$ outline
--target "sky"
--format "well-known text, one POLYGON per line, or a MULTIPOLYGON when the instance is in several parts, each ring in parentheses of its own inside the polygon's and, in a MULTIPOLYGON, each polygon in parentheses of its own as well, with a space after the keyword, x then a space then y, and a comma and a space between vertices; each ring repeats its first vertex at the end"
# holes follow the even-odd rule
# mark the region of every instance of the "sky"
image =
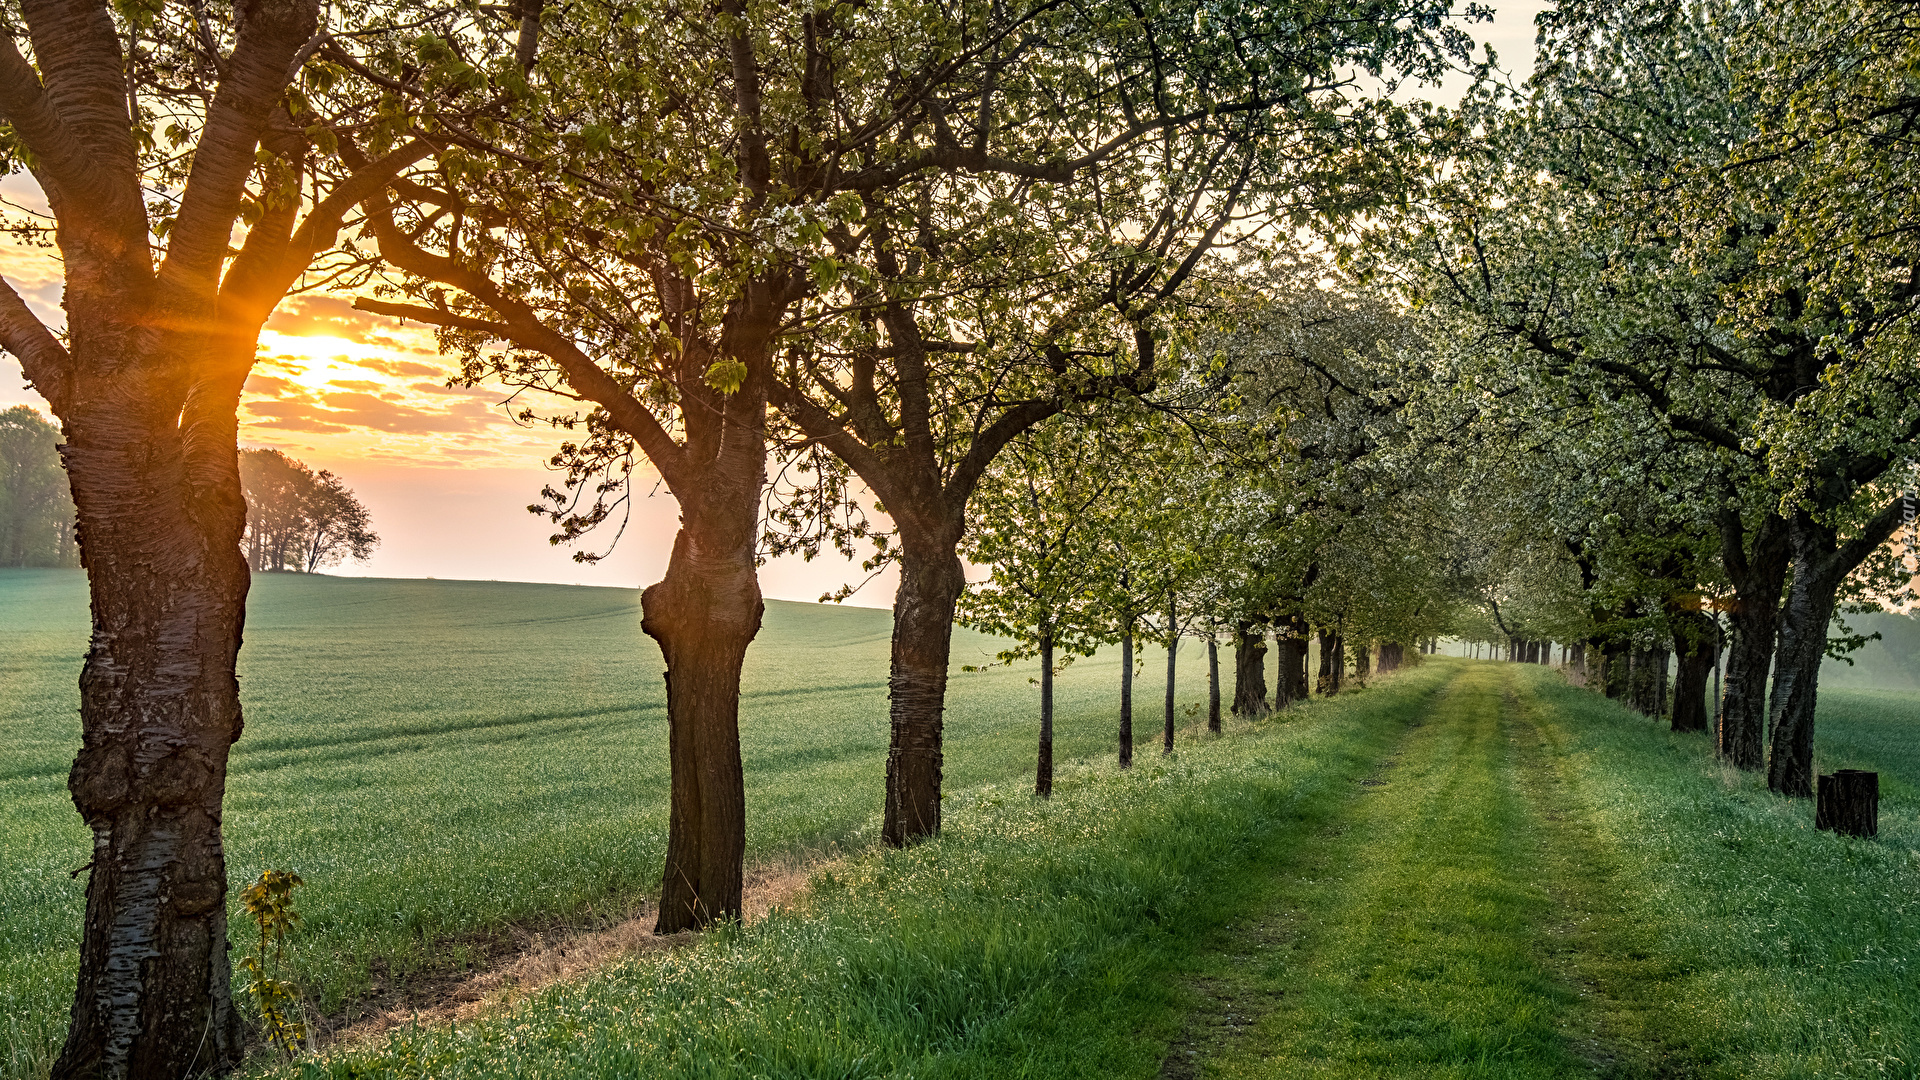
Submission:
MULTIPOLYGON (((677 506, 664 492, 635 500, 631 522, 611 554, 593 566, 572 561, 574 548, 549 545, 550 523, 525 511, 559 475, 543 467, 561 440, 554 430, 512 423, 497 389, 447 386, 455 365, 439 355, 429 331, 353 310, 349 296, 314 294, 288 298, 268 323, 241 408, 241 446, 276 448, 316 469, 333 470, 368 507, 382 541, 369 561, 334 568, 331 573, 385 577, 528 581, 638 587, 663 575, 677 524, 677 506)), ((0 244, 0 272, 50 326, 63 327, 58 261, 49 249, 24 248, 10 238, 0 244)), ((790 556, 762 567, 761 588, 769 598, 809 601, 867 575, 856 565, 831 554, 809 563, 790 556)), ((1521 80, 1531 71, 1534 15, 1544 4, 1499 5, 1494 23, 1466 28, 1474 37, 1495 48, 1503 66, 1521 80)), ((25 403, 48 412, 9 355, 0 355, 0 409, 25 403)), ((44 211, 44 202, 29 177, 18 175, 0 180, 0 195, 17 207, 44 211)), ((848 603, 889 607, 898 578, 891 570, 865 585, 848 603)), ((1401 92, 1451 102, 1460 84, 1401 92)), ((589 535, 593 551, 603 550, 609 537, 589 535)))

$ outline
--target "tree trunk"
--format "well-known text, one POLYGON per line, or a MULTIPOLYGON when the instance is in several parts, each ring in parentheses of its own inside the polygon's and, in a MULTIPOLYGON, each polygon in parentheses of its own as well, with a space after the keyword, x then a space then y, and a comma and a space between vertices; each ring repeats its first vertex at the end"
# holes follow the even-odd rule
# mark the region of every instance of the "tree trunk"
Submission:
POLYGON ((1041 681, 1041 718, 1036 770, 1035 793, 1042 798, 1050 798, 1053 776, 1054 666, 1053 662, 1054 642, 1052 632, 1044 630, 1040 639, 1041 681))
POLYGON ((1816 828, 1858 838, 1874 838, 1878 830, 1878 774, 1870 771, 1844 769, 1819 777, 1815 820, 1816 828))
POLYGON ((1337 695, 1340 691, 1345 671, 1345 649, 1343 637, 1338 633, 1323 631, 1320 636, 1321 651, 1320 682, 1319 692, 1325 696, 1337 695))
POLYGON ((1235 647, 1235 668, 1236 684, 1232 710, 1236 716, 1255 718, 1266 715, 1269 710, 1265 677, 1265 656, 1267 649, 1264 633, 1250 624, 1244 623, 1237 628, 1235 647))
POLYGON ((1297 702, 1305 701, 1309 696, 1308 667, 1308 646, 1310 630, 1302 617, 1296 614, 1288 617, 1278 636, 1278 666, 1276 695, 1281 707, 1288 708, 1297 702))
POLYGON ((943 759, 942 752, 944 704, 955 606, 965 584, 964 572, 956 554, 959 528, 945 530, 951 536, 903 538, 901 583, 896 595, 890 680, 891 740, 888 759, 882 840, 896 848, 939 833, 943 759))
POLYGON ((1132 629, 1133 621, 1128 617, 1123 626, 1121 638, 1122 662, 1118 761, 1121 768, 1130 768, 1133 756, 1132 689, 1134 662, 1132 629))
POLYGON ((51 1074, 56 1077, 170 1077, 231 1066, 239 1060, 243 1034, 230 997, 222 804, 230 746, 243 730, 235 669, 250 577, 239 545, 245 517, 232 425, 223 432, 182 431, 178 399, 130 393, 105 395, 63 409, 64 450, 91 594, 92 639, 80 679, 82 744, 68 779, 73 802, 93 835, 77 984, 68 1040, 51 1074), (193 461, 189 441, 225 435, 221 453, 193 461), (130 415, 129 401, 150 406, 130 415))
POLYGON ((1618 700, 1627 698, 1630 669, 1630 649, 1616 641, 1608 641, 1601 647, 1601 667, 1603 691, 1606 697, 1618 700))
POLYGON ((1216 735, 1222 731, 1220 679, 1217 641, 1210 631, 1208 638, 1208 730, 1216 735))
POLYGON ((1371 663, 1370 648, 1368 643, 1363 641, 1357 645, 1354 654, 1354 674, 1357 681, 1363 683, 1372 672, 1371 663))
POLYGON ((1570 643, 1567 664, 1580 680, 1581 684, 1585 686, 1587 673, 1586 660, 1586 645, 1584 641, 1570 643))
POLYGON ((1835 576, 1828 560, 1835 545, 1832 530, 1812 522, 1803 512, 1791 523, 1792 575, 1782 615, 1774 673, 1769 722, 1770 732, 1769 789, 1792 798, 1813 796, 1813 736, 1819 666, 1825 656, 1828 629, 1832 618, 1837 588, 1845 574, 1835 576))
POLYGON ((1715 661, 1714 628, 1711 618, 1698 611, 1673 610, 1669 612, 1669 621, 1673 628, 1675 651, 1679 658, 1674 688, 1671 728, 1675 732, 1707 731, 1709 713, 1707 695, 1709 679, 1715 661))
POLYGON ((760 628, 764 608, 755 563, 760 489, 764 482, 763 456, 733 449, 734 476, 716 468, 707 493, 682 497, 681 525, 665 576, 642 593, 642 630, 658 642, 666 663, 671 795, 668 841, 656 933, 674 933, 741 917, 745 803, 738 725, 739 683, 745 652, 760 628))
POLYGON ((1166 680, 1164 710, 1163 753, 1171 753, 1174 747, 1176 691, 1176 662, 1179 639, 1177 628, 1177 611, 1174 601, 1170 598, 1168 608, 1168 639, 1166 659, 1166 680))
POLYGON ((1735 590, 1724 685, 1718 713, 1718 749, 1721 757, 1742 770, 1758 770, 1764 765, 1768 678, 1776 643, 1780 603, 1789 561, 1786 521, 1776 515, 1768 515, 1753 532, 1752 551, 1747 552, 1737 514, 1722 519, 1723 560, 1735 590))

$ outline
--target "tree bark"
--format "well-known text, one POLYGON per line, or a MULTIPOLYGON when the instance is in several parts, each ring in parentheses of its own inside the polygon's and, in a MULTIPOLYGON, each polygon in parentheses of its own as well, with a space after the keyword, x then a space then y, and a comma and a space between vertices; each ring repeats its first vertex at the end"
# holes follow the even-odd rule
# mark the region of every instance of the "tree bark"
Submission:
POLYGON ((1324 696, 1332 696, 1339 693, 1343 680, 1345 665, 1345 651, 1343 637, 1336 632, 1323 630, 1320 634, 1321 657, 1318 692, 1324 696))
POLYGON ((745 834, 745 800, 738 727, 739 684, 745 652, 760 628, 764 610, 755 563, 759 494, 764 478, 763 455, 755 453, 738 462, 737 475, 712 475, 715 485, 703 498, 682 498, 682 522, 665 577, 642 593, 642 630, 659 643, 666 666, 670 769, 670 817, 656 934, 671 934, 741 917, 745 834), (728 497, 727 486, 742 488, 728 497))
POLYGON ((1235 669, 1236 683, 1232 710, 1235 715, 1247 718, 1256 718, 1266 715, 1269 710, 1265 677, 1265 656, 1267 649, 1264 632, 1249 623, 1243 623, 1237 628, 1235 646, 1235 669))
POLYGON ((249 576, 239 545, 245 514, 234 451, 225 454, 225 468, 196 475, 176 411, 162 395, 106 395, 65 411, 63 452, 79 517, 82 550, 92 598, 93 635, 80 680, 83 745, 69 773, 73 802, 93 834, 78 983, 68 1039, 53 1076, 184 1076, 191 1068, 222 1068, 238 1060, 243 1035, 230 998, 222 803, 230 746, 243 730, 235 665, 241 641, 249 576), (127 415, 127 400, 148 402, 141 415, 127 415))
POLYGON ((1618 700, 1627 698, 1629 686, 1630 666, 1630 649, 1616 641, 1608 641, 1601 647, 1601 667, 1604 696, 1618 700))
POLYGON ((1680 609, 1671 606, 1667 616, 1672 630, 1676 654, 1679 658, 1674 686, 1671 730, 1678 732, 1707 731, 1709 712, 1706 692, 1716 656, 1715 637, 1716 633, 1712 619, 1700 611, 1680 609))
POLYGON ((1179 639, 1176 620, 1178 612, 1171 598, 1168 607, 1168 639, 1166 659, 1166 681, 1164 701, 1163 753, 1172 753, 1174 748, 1176 691, 1176 662, 1179 639))
POLYGON ((1276 694, 1280 707, 1287 709, 1309 697, 1309 685, 1307 671, 1309 629, 1301 616, 1296 614, 1288 617, 1278 636, 1278 666, 1276 694))
POLYGON ((1053 749, 1054 683, 1053 670, 1054 640, 1050 630, 1045 630, 1040 637, 1041 683, 1041 718, 1036 768, 1035 794, 1042 798, 1050 798, 1053 780, 1053 749))
POLYGON ((1368 643, 1363 641, 1357 645, 1354 654, 1354 673, 1356 681, 1364 683, 1365 679, 1370 675, 1372 670, 1371 663, 1370 647, 1368 643))
POLYGON ((1722 559, 1735 593, 1730 619, 1731 629, 1722 697, 1719 704, 1717 746, 1721 757, 1742 770, 1757 770, 1764 766, 1768 678, 1775 648, 1780 604, 1790 558, 1786 521, 1777 515, 1767 514, 1752 532, 1750 552, 1744 527, 1738 514, 1730 511, 1721 516, 1722 559))
POLYGON ((1121 768, 1130 768, 1133 756, 1132 693, 1134 659, 1132 630, 1133 626, 1132 618, 1128 618, 1123 625, 1121 640, 1122 662, 1118 760, 1121 768))
POLYGON ((890 681, 891 741, 887 766, 883 840, 896 848, 939 833, 944 705, 955 606, 965 584, 964 571, 956 553, 959 529, 953 526, 945 530, 953 538, 908 538, 908 529, 902 528, 901 584, 896 595, 890 681))
POLYGON ((1878 830, 1878 774, 1870 771, 1844 769, 1819 777, 1815 822, 1816 828, 1858 838, 1874 838, 1878 830))
POLYGON ((1218 735, 1222 730, 1220 678, 1217 639, 1210 633, 1208 637, 1208 731, 1218 735))

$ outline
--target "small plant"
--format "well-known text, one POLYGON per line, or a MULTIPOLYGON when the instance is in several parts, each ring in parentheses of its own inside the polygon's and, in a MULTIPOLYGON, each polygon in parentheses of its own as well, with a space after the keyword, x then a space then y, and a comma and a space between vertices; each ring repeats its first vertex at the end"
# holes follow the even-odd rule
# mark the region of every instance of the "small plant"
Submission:
POLYGON ((306 1041, 307 1029, 297 990, 292 980, 279 977, 286 972, 287 935, 301 919, 292 906, 292 889, 305 883, 297 874, 287 871, 267 870, 241 893, 242 905, 256 923, 259 933, 256 952, 243 958, 240 965, 250 979, 246 990, 253 996, 266 1025, 269 1041, 286 1053, 290 1062, 306 1041))

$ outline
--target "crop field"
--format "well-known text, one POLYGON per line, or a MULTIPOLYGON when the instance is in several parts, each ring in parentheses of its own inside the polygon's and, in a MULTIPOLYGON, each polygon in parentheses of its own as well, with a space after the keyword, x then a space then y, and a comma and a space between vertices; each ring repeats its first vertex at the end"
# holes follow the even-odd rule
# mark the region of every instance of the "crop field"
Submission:
MULTIPOLYGON (((229 877, 237 882, 276 867, 303 874, 300 979, 328 1010, 422 969, 460 969, 489 934, 507 924, 598 923, 621 917, 657 888, 664 847, 668 774, 660 654, 640 631, 637 591, 523 584, 258 575, 254 582, 240 673, 247 728, 234 749, 226 804, 229 877)), ((64 1032, 76 952, 87 840, 64 789, 79 731, 75 682, 87 637, 85 580, 79 571, 0 570, 0 690, 6 735, 0 750, 0 1054, 7 1075, 32 1075, 64 1032)), ((748 798, 748 862, 766 864, 872 842, 876 835, 887 739, 886 679, 891 615, 886 611, 769 601, 764 626, 747 659, 741 719, 748 798)), ((959 665, 991 663, 994 640, 958 630, 949 702, 946 768, 951 799, 982 783, 1030 776, 1039 700, 1025 667, 961 673, 959 665)), ((1057 751, 1062 760, 1112 752, 1119 665, 1110 653, 1069 667, 1058 682, 1057 751)), ((1137 682, 1136 737, 1157 740, 1164 654, 1149 651, 1137 682)), ((1204 652, 1183 650, 1183 704, 1204 700, 1204 652)), ((252 928, 236 921, 235 942, 252 928)))

